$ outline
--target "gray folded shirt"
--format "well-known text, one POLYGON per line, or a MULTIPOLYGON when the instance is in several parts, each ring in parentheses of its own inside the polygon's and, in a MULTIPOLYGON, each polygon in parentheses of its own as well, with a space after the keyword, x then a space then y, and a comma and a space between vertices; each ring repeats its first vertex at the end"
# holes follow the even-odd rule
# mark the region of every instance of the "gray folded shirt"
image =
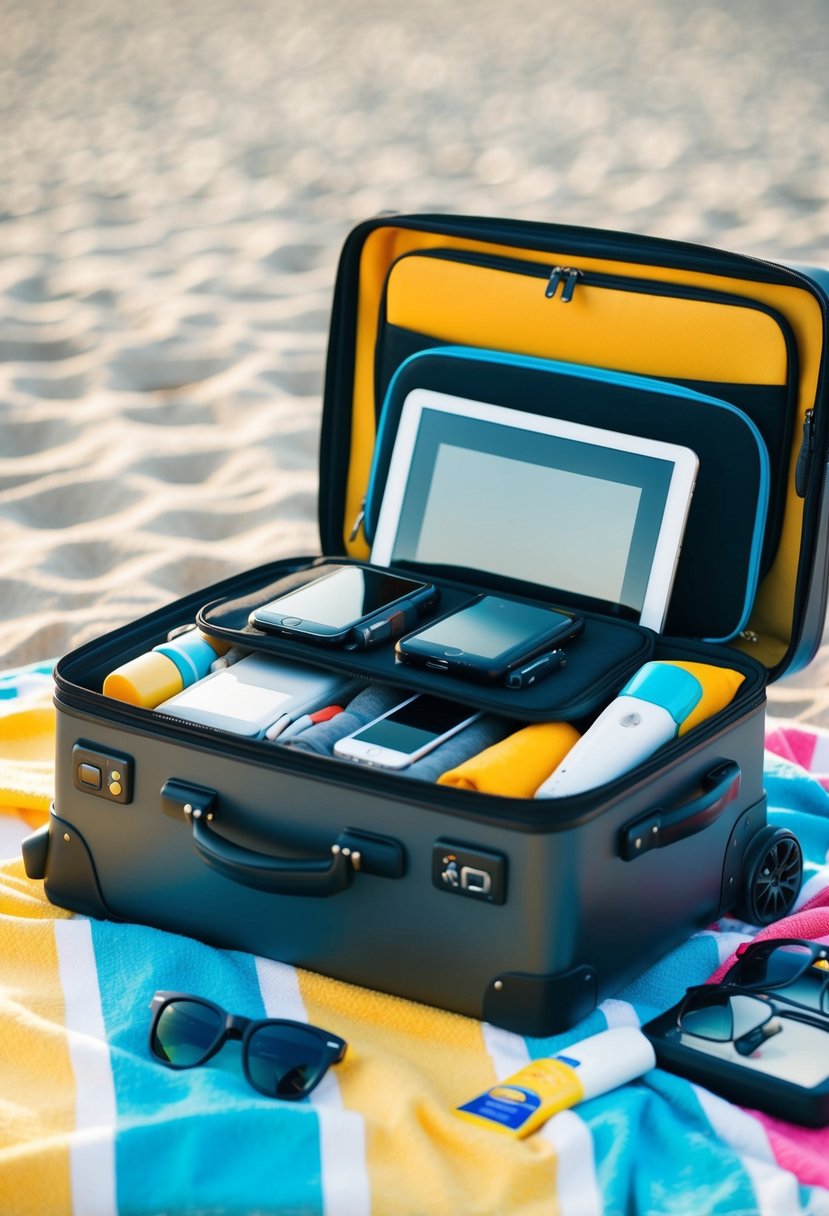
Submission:
POLYGON ((350 701, 342 713, 327 721, 311 725, 299 734, 285 741, 283 747, 324 755, 332 755, 335 742, 393 708, 406 698, 406 694, 400 690, 383 685, 371 685, 360 692, 350 701))

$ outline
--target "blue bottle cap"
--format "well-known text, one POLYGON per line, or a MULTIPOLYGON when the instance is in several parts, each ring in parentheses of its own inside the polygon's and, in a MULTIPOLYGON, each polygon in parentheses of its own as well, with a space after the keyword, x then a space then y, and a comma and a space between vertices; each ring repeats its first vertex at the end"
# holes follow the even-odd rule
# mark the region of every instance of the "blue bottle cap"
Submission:
POLYGON ((621 691, 621 695, 634 696, 640 699, 660 706, 668 711, 678 726, 682 724, 699 702, 703 694, 702 684, 693 674, 668 662, 652 661, 645 664, 629 681, 621 691))
POLYGON ((211 664, 217 659, 216 650, 209 644, 197 629, 176 636, 171 640, 154 648, 155 650, 169 658, 177 667, 182 677, 183 686, 187 687, 206 676, 209 672, 211 664))

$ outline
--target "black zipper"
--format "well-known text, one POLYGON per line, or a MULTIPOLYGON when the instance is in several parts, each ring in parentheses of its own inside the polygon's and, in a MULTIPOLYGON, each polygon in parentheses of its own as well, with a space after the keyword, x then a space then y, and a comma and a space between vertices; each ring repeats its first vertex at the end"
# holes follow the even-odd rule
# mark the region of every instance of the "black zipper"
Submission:
MULTIPOLYGON (((540 278, 546 281, 545 298, 556 300, 559 284, 564 284, 558 299, 560 303, 571 303, 579 284, 629 292, 633 294, 654 295, 748 308, 765 314, 774 320, 783 334, 787 352, 787 362, 797 370, 797 352, 793 333, 787 319, 774 308, 750 297, 734 293, 644 278, 583 269, 576 266, 549 265, 517 259, 500 258, 496 255, 485 255, 450 249, 431 249, 404 254, 389 269, 387 280, 397 262, 407 257, 424 257, 451 261, 540 278)), ((386 285, 380 307, 385 311, 386 285)))
POLYGON ((801 498, 805 498, 809 472, 815 445, 814 409, 810 408, 805 413, 803 426, 802 437, 795 473, 795 485, 797 493, 801 498))

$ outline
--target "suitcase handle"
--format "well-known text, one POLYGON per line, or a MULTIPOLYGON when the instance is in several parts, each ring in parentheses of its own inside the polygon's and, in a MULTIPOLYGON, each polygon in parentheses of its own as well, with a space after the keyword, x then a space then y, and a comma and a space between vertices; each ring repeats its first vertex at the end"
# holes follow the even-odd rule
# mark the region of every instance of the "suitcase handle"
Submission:
POLYGON ((326 897, 340 893, 350 886, 354 875, 357 871, 388 878, 401 878, 405 872, 405 855, 402 845, 395 839, 351 829, 342 830, 326 853, 304 858, 282 857, 245 848, 216 833, 212 827, 217 815, 218 793, 177 779, 169 779, 161 791, 162 810, 173 817, 189 820, 192 828, 194 850, 206 865, 239 884, 274 894, 326 897))
POLYGON ((690 801, 667 809, 659 808, 625 826, 621 831, 620 856, 627 861, 632 860, 653 849, 666 846, 700 832, 716 821, 738 794, 741 780, 741 770, 738 762, 725 760, 707 772, 702 779, 703 793, 690 801))

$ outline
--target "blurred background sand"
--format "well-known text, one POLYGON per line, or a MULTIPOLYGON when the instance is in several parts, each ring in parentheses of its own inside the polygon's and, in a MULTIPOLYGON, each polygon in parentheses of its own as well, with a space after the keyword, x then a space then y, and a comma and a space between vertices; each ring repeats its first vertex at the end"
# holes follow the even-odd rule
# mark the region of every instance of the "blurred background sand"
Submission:
MULTIPOLYGON (((0 667, 51 657, 186 592, 262 561, 316 550, 317 446, 329 311, 338 251, 351 226, 380 210, 440 210, 587 224, 705 242, 774 259, 829 265, 829 5, 823 0, 738 0, 700 3, 665 0, 459 0, 283 2, 279 0, 0 0, 0 667)), ((809 670, 772 690, 772 713, 829 726, 829 660, 825 648, 809 670)))

